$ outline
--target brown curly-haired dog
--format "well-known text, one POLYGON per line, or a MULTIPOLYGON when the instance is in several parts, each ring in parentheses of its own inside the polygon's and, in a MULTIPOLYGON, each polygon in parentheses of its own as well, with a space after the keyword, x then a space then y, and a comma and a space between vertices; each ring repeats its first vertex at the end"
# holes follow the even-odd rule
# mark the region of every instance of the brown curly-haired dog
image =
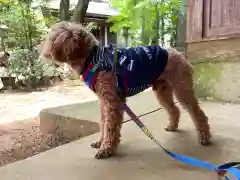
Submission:
MULTIPOLYGON (((158 46, 150 47, 144 47, 121 50, 117 53, 127 52, 136 52, 135 57, 142 59, 136 62, 142 62, 144 58, 148 58, 149 64, 154 63, 153 67, 145 63, 144 68, 150 68, 146 72, 141 70, 142 75, 147 76, 155 71, 160 71, 152 74, 158 77, 152 77, 152 88, 159 102, 169 114, 169 124, 165 131, 175 131, 178 127, 180 113, 178 108, 173 101, 173 92, 183 107, 187 109, 195 125, 199 135, 198 140, 203 145, 209 145, 210 141, 210 132, 207 117, 201 109, 195 96, 193 88, 192 69, 191 65, 187 62, 182 54, 173 48, 163 49, 158 46), (165 67, 158 67, 155 63, 165 67), (144 56, 138 56, 137 52, 144 56), (156 53, 149 53, 149 50, 156 53), (163 57, 167 57, 165 62, 163 57), (152 57, 156 57, 154 61, 152 57)), ((100 47, 99 43, 93 35, 80 25, 66 22, 61 22, 51 27, 51 31, 40 47, 40 54, 46 58, 70 64, 72 68, 83 74, 89 67, 89 61, 96 64, 100 61, 107 59, 113 55, 112 51, 107 48, 100 47), (98 52, 104 54, 99 56, 98 52)), ((120 141, 120 133, 123 116, 123 111, 121 107, 126 100, 127 96, 133 95, 147 88, 139 88, 137 92, 133 92, 121 98, 117 92, 118 86, 115 72, 112 70, 99 68, 96 78, 93 84, 89 85, 95 92, 100 100, 101 110, 100 130, 101 134, 100 140, 90 145, 99 149, 95 157, 98 158, 106 158, 113 155, 120 141)), ((128 63, 123 71, 129 73, 125 69, 131 70, 133 65, 128 63)), ((126 59, 118 59, 121 66, 126 59)), ((135 77, 134 80, 144 81, 143 79, 135 77)))

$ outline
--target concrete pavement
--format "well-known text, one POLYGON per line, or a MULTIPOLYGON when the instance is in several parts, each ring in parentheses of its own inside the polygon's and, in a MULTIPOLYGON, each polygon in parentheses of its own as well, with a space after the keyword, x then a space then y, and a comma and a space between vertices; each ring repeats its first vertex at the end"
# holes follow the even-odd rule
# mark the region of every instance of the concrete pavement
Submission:
MULTIPOLYGON (((124 180, 174 180, 178 179, 187 180, 191 180, 218 179, 214 173, 201 169, 188 166, 172 159, 168 156, 143 134, 133 122, 129 122, 123 125, 122 134, 122 141, 119 147, 117 156, 106 160, 98 160, 92 159, 97 150, 89 148, 90 143, 98 139, 98 133, 62 146, 18 162, 0 168, 0 180, 124 180)), ((142 119, 157 139, 167 148, 177 153, 191 156, 217 164, 228 161, 238 161, 240 158, 239 154, 240 150, 240 136, 239 132, 240 124, 239 118, 240 114, 240 105, 215 103, 211 102, 202 102, 201 104, 209 117, 212 131, 214 145, 207 147, 202 147, 196 143, 196 133, 193 125, 187 113, 182 110, 180 128, 180 132, 172 133, 165 132, 163 128, 167 125, 167 117, 165 112, 161 111, 145 116, 142 119)), ((159 107, 151 94, 142 94, 138 101, 134 100, 129 103, 134 110, 138 110, 137 114, 141 114, 145 110, 153 109, 159 107)), ((86 116, 84 119, 92 119, 86 116)))

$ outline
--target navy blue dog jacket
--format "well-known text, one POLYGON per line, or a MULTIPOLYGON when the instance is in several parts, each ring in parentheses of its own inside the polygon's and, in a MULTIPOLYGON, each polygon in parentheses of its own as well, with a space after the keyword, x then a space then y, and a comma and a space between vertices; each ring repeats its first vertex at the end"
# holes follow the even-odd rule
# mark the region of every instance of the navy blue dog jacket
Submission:
POLYGON ((90 88, 95 91, 93 87, 94 85, 99 71, 103 70, 106 71, 115 71, 117 80, 118 87, 123 95, 126 97, 132 96, 144 90, 153 85, 159 76, 163 73, 167 63, 168 57, 168 51, 156 45, 152 46, 140 46, 133 48, 121 48, 116 51, 116 57, 115 54, 115 49, 112 45, 104 48, 102 47, 94 47, 86 61, 85 67, 82 73, 82 77, 88 86, 90 88), (114 58, 117 58, 117 62, 115 66, 114 58), (117 68, 115 70, 114 66, 117 68))

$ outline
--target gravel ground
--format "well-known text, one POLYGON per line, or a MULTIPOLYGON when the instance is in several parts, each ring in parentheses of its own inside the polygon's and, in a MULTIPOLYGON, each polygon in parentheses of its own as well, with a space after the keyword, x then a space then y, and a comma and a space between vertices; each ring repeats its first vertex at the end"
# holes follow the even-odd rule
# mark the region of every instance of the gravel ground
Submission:
POLYGON ((68 139, 64 137, 54 137, 50 135, 48 136, 41 134, 40 129, 39 118, 32 118, 22 121, 16 121, 9 123, 0 125, 0 167, 32 156, 56 147, 70 142, 77 139, 81 138, 81 134, 76 136, 71 139, 68 139))
POLYGON ((0 167, 16 161, 21 160, 39 153, 70 142, 81 137, 77 135, 77 136, 72 139, 67 139, 64 137, 55 137, 43 135, 40 131, 40 125, 38 115, 42 109, 57 106, 88 101, 96 99, 96 96, 86 87, 81 84, 71 81, 51 88, 45 91, 40 92, 24 93, 6 93, 0 94, 0 167))

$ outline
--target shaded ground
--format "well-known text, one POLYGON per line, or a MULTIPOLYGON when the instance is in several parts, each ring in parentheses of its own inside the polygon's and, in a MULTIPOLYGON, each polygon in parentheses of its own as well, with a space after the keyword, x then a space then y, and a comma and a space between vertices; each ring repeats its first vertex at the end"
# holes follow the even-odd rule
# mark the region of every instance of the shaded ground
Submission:
POLYGON ((48 137, 41 134, 39 130, 39 122, 38 118, 34 118, 22 121, 18 121, 2 125, 0 125, 1 134, 0 135, 0 166, 2 166, 15 161, 26 158, 26 157, 31 156, 40 152, 51 148, 51 138, 53 137, 48 137))
MULTIPOLYGON (((99 138, 99 133, 87 137, 45 152, 17 163, 13 163, 9 165, 0 168, 1 180, 78 180, 82 179, 91 180, 161 180, 216 180, 218 179, 215 173, 201 168, 197 168, 180 162, 171 158, 147 137, 132 121, 123 125, 121 143, 115 156, 108 160, 96 161, 93 157, 97 151, 88 145, 99 138)), ((239 161, 240 139, 240 123, 239 119, 240 113, 240 104, 220 103, 202 101, 201 106, 209 117, 209 122, 211 126, 213 145, 206 147, 200 146, 197 142, 197 136, 195 128, 189 115, 181 108, 182 113, 178 131, 174 133, 167 132, 163 129, 168 124, 167 113, 162 111, 150 114, 141 118, 153 135, 161 144, 164 147, 175 153, 192 157, 218 165, 224 163, 234 161, 239 161)), ((152 93, 152 96, 141 93, 135 100, 128 103, 136 113, 140 110, 148 111, 149 107, 155 109, 159 107, 152 93)), ((84 119, 88 120, 92 120, 92 114, 97 113, 98 109, 93 107, 93 110, 86 115, 84 119)), ((79 109, 83 114, 84 110, 80 105, 79 109)), ((75 112, 79 111, 77 107, 75 112)), ((66 107, 66 110, 70 107, 66 107)))
POLYGON ((40 131, 39 122, 39 118, 33 118, 21 121, 17 121, 5 124, 0 124, 0 167, 16 161, 25 159, 26 158, 40 153, 41 152, 51 149, 56 147, 70 142, 77 139, 81 138, 82 134, 76 136, 71 139, 68 139, 64 137, 54 137, 50 135, 49 136, 43 135, 40 131))
MULTIPOLYGON (((63 137, 58 137, 46 136, 41 133, 39 127, 39 118, 37 117, 40 111, 45 108, 87 101, 96 99, 95 95, 84 86, 83 86, 78 82, 74 82, 70 81, 42 92, 22 93, 8 93, 0 94, 0 167, 13 162, 24 159, 28 157, 69 142, 74 139, 67 139, 63 137)), ((80 138, 80 135, 73 138, 76 139, 80 138)))

